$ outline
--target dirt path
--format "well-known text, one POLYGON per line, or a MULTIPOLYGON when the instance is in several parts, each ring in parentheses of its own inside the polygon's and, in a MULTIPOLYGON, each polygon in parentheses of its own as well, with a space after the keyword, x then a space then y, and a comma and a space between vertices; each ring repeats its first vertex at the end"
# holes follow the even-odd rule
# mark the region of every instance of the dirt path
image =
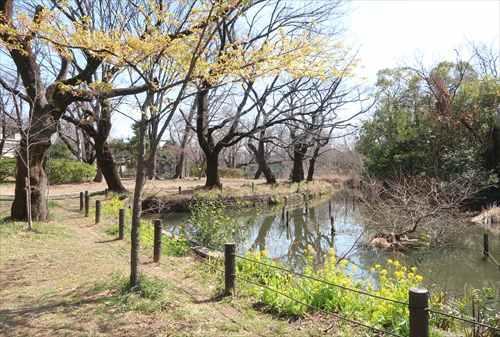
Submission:
MULTIPOLYGON (((105 284, 118 275, 128 275, 128 243, 121 241, 115 241, 104 233, 104 224, 93 226, 91 220, 83 218, 75 210, 78 205, 65 201, 64 209, 59 208, 54 212, 55 218, 51 223, 37 225, 37 233, 28 233, 20 229, 21 224, 0 224, 0 337, 27 336, 35 337, 72 336, 204 336, 208 337, 235 336, 323 336, 323 328, 311 321, 291 324, 254 310, 244 298, 216 300, 216 276, 199 271, 202 265, 191 256, 179 258, 163 257, 160 265, 151 263, 151 256, 143 256, 142 272, 147 275, 154 275, 168 283, 167 292, 168 303, 161 311, 148 314, 123 309, 113 301, 112 291, 101 289, 95 285, 105 284)), ((331 330, 326 335, 333 336, 331 330)))

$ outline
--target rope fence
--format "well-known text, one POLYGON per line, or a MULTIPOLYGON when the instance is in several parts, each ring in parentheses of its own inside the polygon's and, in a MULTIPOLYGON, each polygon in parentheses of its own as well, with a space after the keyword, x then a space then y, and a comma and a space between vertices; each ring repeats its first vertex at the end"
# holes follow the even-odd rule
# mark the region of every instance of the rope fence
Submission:
MULTIPOLYGON (((236 253, 236 246, 233 242, 224 245, 223 259, 224 263, 224 269, 201 258, 200 261, 214 270, 221 273, 224 278, 224 296, 234 295, 237 280, 268 290, 315 311, 335 317, 339 320, 371 331, 385 336, 404 337, 396 333, 372 326, 358 320, 344 316, 336 312, 331 312, 300 300, 268 285, 237 274, 236 259, 273 269, 301 278, 307 279, 350 292, 398 305, 407 307, 409 314, 408 318, 410 330, 409 337, 430 337, 430 314, 438 315, 472 325, 474 328, 479 327, 490 330, 496 334, 500 333, 499 327, 480 322, 473 318, 453 315, 430 307, 429 302, 430 295, 428 289, 419 289, 413 288, 409 290, 408 302, 378 295, 361 289, 357 289, 330 282, 316 277, 246 257, 236 253)), ((155 220, 154 225, 154 236, 153 241, 154 261, 159 262, 161 254, 162 234, 162 227, 161 220, 155 220)), ((90 193, 86 191, 73 195, 64 195, 64 199, 70 197, 80 198, 80 212, 85 211, 85 216, 88 217, 90 204, 88 197, 102 194, 107 195, 107 190, 90 193)), ((121 208, 118 215, 119 239, 124 239, 125 210, 121 208)), ((498 262, 490 255, 488 237, 485 233, 484 240, 484 257, 489 259, 498 266, 498 262)), ((101 202, 96 199, 96 224, 100 221, 101 202)))
POLYGON ((225 286, 225 294, 229 295, 235 292, 235 280, 239 280, 266 289, 306 307, 319 312, 336 317, 338 319, 357 326, 368 329, 374 332, 392 336, 401 337, 401 336, 393 332, 380 329, 333 312, 329 312, 297 299, 283 292, 261 283, 236 274, 236 259, 238 259, 277 270, 299 277, 322 283, 326 285, 394 304, 408 307, 409 311, 410 337, 430 337, 430 314, 438 315, 472 325, 474 328, 478 327, 489 329, 494 332, 499 333, 500 329, 491 325, 485 323, 479 322, 473 318, 454 315, 430 308, 429 303, 429 292, 425 289, 410 289, 408 302, 380 296, 360 289, 356 289, 337 284, 279 266, 273 265, 242 256, 235 253, 235 244, 225 244, 224 259, 225 268, 224 272, 225 286))
POLYGON ((265 266, 269 268, 275 269, 303 278, 322 283, 327 285, 356 293, 381 300, 394 303, 399 305, 408 306, 409 304, 408 302, 404 302, 380 296, 366 292, 362 290, 351 288, 333 283, 308 275, 294 271, 278 266, 265 263, 242 256, 236 254, 235 257, 253 263, 265 266))

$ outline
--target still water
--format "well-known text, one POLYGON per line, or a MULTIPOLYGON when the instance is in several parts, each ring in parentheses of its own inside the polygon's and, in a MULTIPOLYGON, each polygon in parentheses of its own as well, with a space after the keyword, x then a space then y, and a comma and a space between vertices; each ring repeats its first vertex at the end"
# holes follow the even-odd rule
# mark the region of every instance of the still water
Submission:
MULTIPOLYGON (((281 209, 266 209, 231 212, 230 216, 241 224, 242 234, 236 240, 240 254, 252 250, 260 251, 265 250, 271 258, 281 261, 290 267, 299 271, 304 264, 306 252, 313 253, 316 264, 320 265, 332 247, 339 257, 346 256, 356 267, 356 277, 369 277, 369 268, 377 263, 384 264, 388 258, 395 258, 410 266, 416 266, 428 284, 458 295, 464 293, 466 287, 479 287, 488 286, 500 289, 500 269, 491 263, 482 259, 483 230, 473 224, 465 230, 452 242, 443 248, 424 249, 412 251, 404 254, 376 250, 363 245, 368 231, 364 224, 362 215, 353 198, 346 194, 337 194, 331 201, 331 214, 334 219, 335 232, 332 233, 330 214, 330 199, 311 205, 307 211, 302 207, 290 209, 288 225, 281 209)), ((166 216, 165 223, 169 224, 169 229, 176 232, 189 217, 185 214, 172 214, 166 216)), ((500 261, 500 236, 490 234, 490 251, 500 261)))

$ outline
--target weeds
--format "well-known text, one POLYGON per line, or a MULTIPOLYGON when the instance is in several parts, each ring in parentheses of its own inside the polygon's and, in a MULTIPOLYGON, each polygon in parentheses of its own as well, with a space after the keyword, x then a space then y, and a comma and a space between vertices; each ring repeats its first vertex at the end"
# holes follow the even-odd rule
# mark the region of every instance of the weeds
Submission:
POLYGON ((143 313, 152 313, 164 310, 169 304, 166 298, 166 291, 168 287, 167 283, 159 279, 143 275, 141 277, 141 284, 139 289, 131 289, 129 283, 129 279, 121 275, 114 275, 109 283, 99 284, 94 289, 98 291, 108 291, 112 294, 106 304, 117 307, 122 311, 135 311, 143 313))
MULTIPOLYGON (((369 325, 405 336, 409 334, 408 309, 407 305, 401 305, 362 295, 310 279, 294 277, 290 274, 245 260, 240 260, 236 272, 244 278, 281 292, 284 296, 267 288, 255 286, 244 282, 240 283, 245 293, 255 297, 271 310, 281 315, 292 316, 303 316, 312 311, 324 311, 338 313, 343 316, 362 321, 369 325), (298 300, 293 302, 290 298, 298 300)), ((374 280, 355 280, 352 276, 352 270, 356 266, 349 266, 345 259, 338 264, 333 249, 327 258, 324 267, 315 271, 313 267, 313 255, 308 255, 304 274, 334 284, 349 288, 364 290, 376 295, 407 303, 409 289, 420 285, 423 279, 416 272, 416 268, 408 269, 397 261, 390 261, 387 269, 377 264, 372 271, 377 280, 376 285, 374 280)), ((270 265, 279 266, 279 263, 268 258, 265 252, 247 254, 250 259, 260 261, 270 265)))
POLYGON ((213 200, 198 200, 191 206, 191 214, 189 221, 191 228, 188 228, 190 236, 192 235, 193 240, 206 247, 211 247, 220 248, 223 244, 229 240, 233 240, 237 233, 238 229, 237 223, 230 217, 226 215, 226 209, 224 205, 221 201, 213 200))
MULTIPOLYGON (((125 239, 130 240, 130 226, 132 214, 131 210, 125 207, 125 203, 117 197, 114 197, 109 200, 104 202, 102 208, 102 212, 104 216, 117 218, 120 209, 125 208, 125 239)), ((167 235, 162 235, 162 254, 169 256, 183 256, 187 254, 190 248, 188 241, 183 237, 171 237, 167 235)), ((154 244, 154 227, 151 221, 143 219, 141 219, 141 224, 140 239, 141 243, 144 248, 152 248, 154 244)), ((104 231, 109 235, 115 236, 118 235, 118 226, 116 223, 115 225, 109 227, 104 231)))

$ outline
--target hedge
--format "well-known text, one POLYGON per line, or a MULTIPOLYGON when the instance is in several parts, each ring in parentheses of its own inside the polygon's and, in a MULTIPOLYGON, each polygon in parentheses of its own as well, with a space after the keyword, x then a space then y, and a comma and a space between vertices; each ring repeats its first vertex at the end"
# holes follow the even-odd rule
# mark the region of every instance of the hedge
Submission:
POLYGON ((2 158, 4 159, 0 159, 0 182, 4 182, 7 178, 15 176, 16 162, 17 161, 13 158, 2 158))
MULTIPOLYGON (((48 161, 47 160, 46 171, 50 185, 51 184, 76 183, 92 181, 96 174, 96 168, 92 165, 73 160, 56 159, 52 159, 48 161)), ((8 177, 15 177, 16 171, 16 160, 13 158, 2 158, 0 161, 0 182, 4 182, 8 177)))
POLYGON ((50 184, 77 183, 90 181, 94 178, 96 174, 96 170, 95 166, 83 163, 78 161, 58 159, 52 159, 47 162, 46 170, 48 178, 50 184))

